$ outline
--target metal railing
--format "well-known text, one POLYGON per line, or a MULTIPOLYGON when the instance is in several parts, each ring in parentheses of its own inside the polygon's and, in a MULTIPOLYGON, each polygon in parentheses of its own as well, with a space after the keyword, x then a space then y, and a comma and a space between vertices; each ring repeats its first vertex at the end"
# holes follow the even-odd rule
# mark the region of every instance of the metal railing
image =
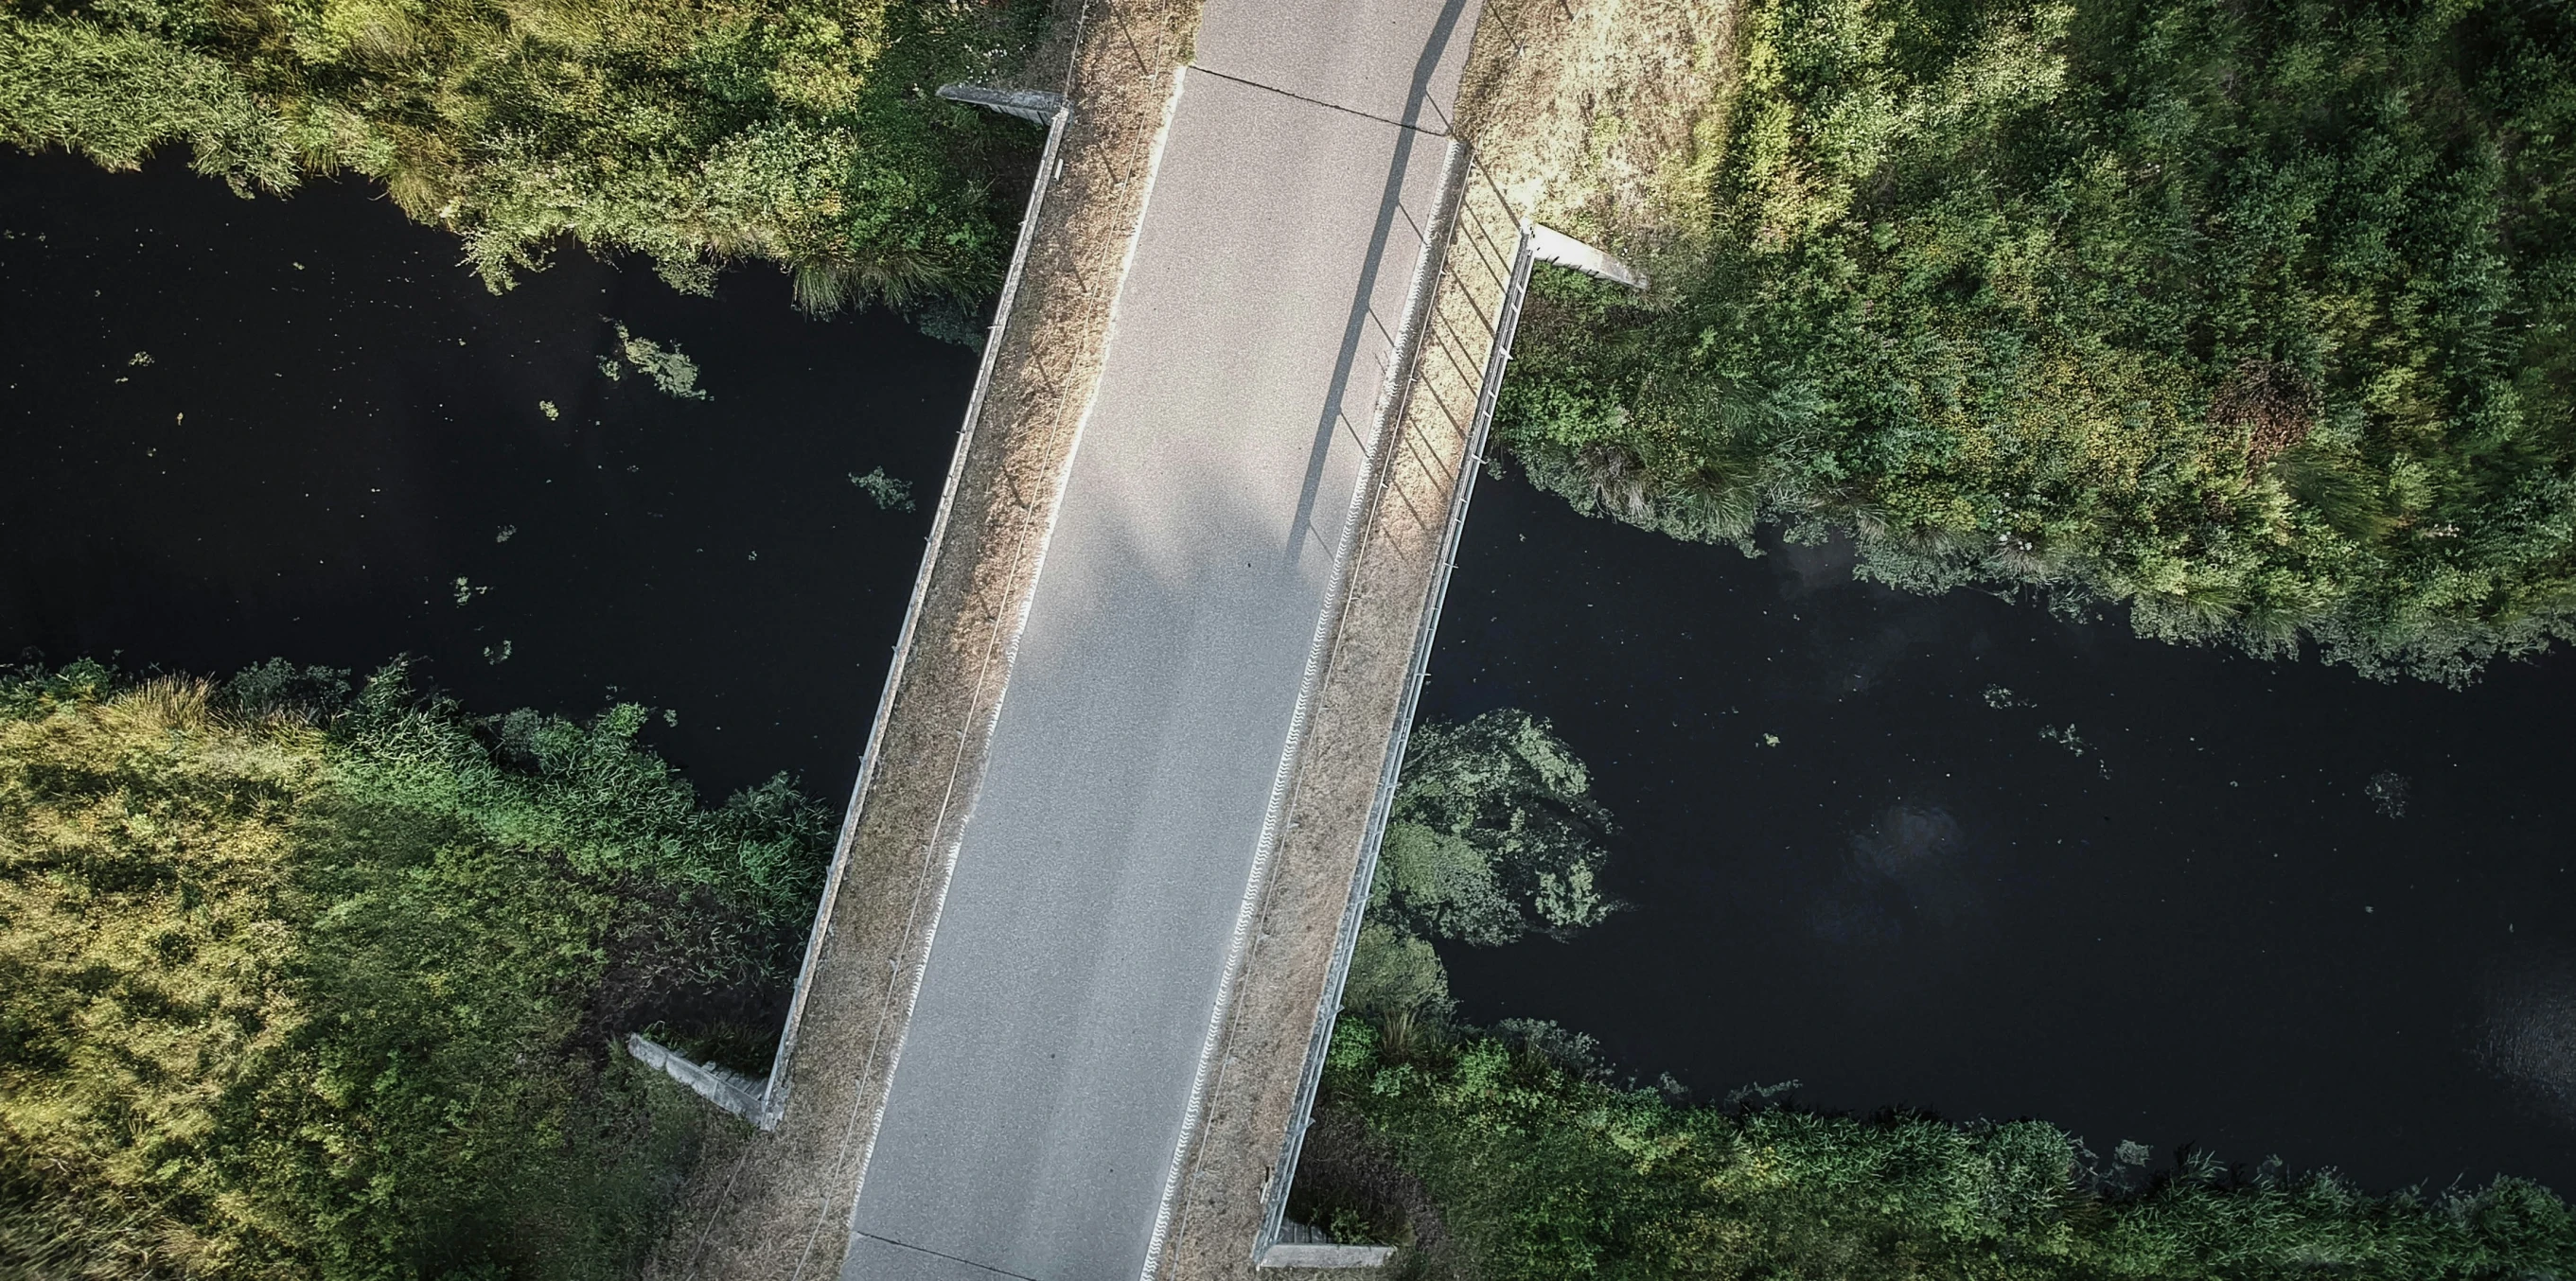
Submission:
POLYGON ((787 1075, 812 980, 860 825, 865 799, 875 774, 883 738, 904 673, 1006 330, 1012 315, 1044 202, 1058 171, 1058 150, 1072 109, 1062 95, 950 85, 937 91, 942 98, 982 105, 1047 124, 1048 133, 964 418, 878 705, 818 907, 782 1034, 753 1122, 765 1131, 774 1129, 783 1115, 788 1087, 787 1075))
MULTIPOLYGON (((1281 1154, 1265 1192, 1264 1224, 1252 1247, 1257 1266, 1329 1266, 1284 1256, 1274 1261, 1269 1256, 1282 1240, 1290 1191, 1365 912, 1383 837, 1398 788, 1411 725, 1423 686, 1477 473, 1484 466, 1484 452, 1533 262, 1533 225, 1522 219, 1516 229, 1514 254, 1504 276, 1502 296, 1488 327, 1490 345, 1480 379, 1424 614, 1416 635, 1395 720, 1362 835, 1360 855, 1342 917, 1316 1023, 1281 1154)), ((1448 270, 1447 243, 1464 231, 1466 201, 1463 197, 1441 247, 1443 271, 1448 270)), ((1436 317, 1415 340, 1426 346, 1437 330, 1436 317)), ((1381 465, 1377 479, 1382 488, 1390 484, 1389 469, 1381 465)), ((1419 361, 1410 361, 1408 376, 1419 377, 1419 361)), ((1380 448, 1394 444, 1392 432, 1380 448)), ((1399 431, 1404 410, 1395 416, 1399 431)))

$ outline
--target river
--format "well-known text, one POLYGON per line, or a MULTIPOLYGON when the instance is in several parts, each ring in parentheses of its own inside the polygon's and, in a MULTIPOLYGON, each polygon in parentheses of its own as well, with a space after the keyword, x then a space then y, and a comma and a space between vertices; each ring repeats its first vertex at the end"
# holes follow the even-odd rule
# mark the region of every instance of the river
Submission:
MULTIPOLYGON (((1795 1079, 1803 1105, 2053 1120, 2106 1154, 2120 1141, 2341 1169, 2373 1188, 2521 1173, 2576 1190, 2576 891, 2562 727, 2576 722, 2576 663, 2504 665, 2466 692, 2136 640, 2119 619, 2079 623, 1973 592, 1918 598, 1855 583, 1838 549, 1777 547, 1758 560, 1585 518, 1509 479, 1480 487, 1423 704, 1427 716, 1520 705, 1557 722, 1619 818, 1611 885, 1632 907, 1576 941, 1446 950, 1468 1018, 1546 1017, 1600 1038, 1610 1059, 1647 1079, 1667 1071, 1705 1096, 1795 1079)), ((644 268, 567 253, 497 297, 468 274, 449 235, 409 223, 357 180, 247 201, 165 159, 134 175, 0 149, 0 447, 12 464, 0 524, 0 656, 220 673, 276 655, 363 671, 408 652, 425 680, 482 710, 529 706, 580 716, 621 698, 673 711, 649 733, 711 796, 785 769, 834 798, 854 773, 973 373, 974 357, 877 310, 820 324, 791 310, 783 277, 757 266, 727 273, 714 300, 676 295, 644 268), (706 401, 665 396, 629 361, 608 379, 618 324, 696 362, 706 401), (914 510, 882 507, 850 479, 878 470, 913 487, 914 510)))
POLYGON ((1633 906, 1575 941, 1443 949, 1467 1019, 1548 1018, 1599 1038, 1610 1061, 1648 1081, 1667 1071, 1704 1098, 1795 1079, 1798 1104, 1863 1112, 1900 1105, 1960 1119, 2038 1117, 2071 1129, 2106 1159, 2123 1139, 2151 1145, 2161 1166, 2186 1143, 2249 1166, 2277 1154, 2295 1170, 2331 1166, 2376 1189, 2518 1173, 2576 1192, 2576 882, 2565 727, 2576 722, 2576 661, 2500 665, 2467 691, 2136 639, 2122 618, 2078 623, 1969 590, 1929 599, 1853 582, 1846 548, 1778 546, 1757 560, 1584 517, 1516 478, 1479 487, 1422 708, 1455 719, 1507 704, 1548 716, 1593 768, 1596 793, 1617 816, 1609 885, 1633 906))
POLYGON ((170 158, 118 175, 70 157, 0 152, 0 440, 10 471, 0 525, 0 660, 115 656, 122 665, 220 674, 273 656, 365 671, 408 652, 421 679, 483 711, 529 706, 581 717, 621 699, 672 711, 650 737, 712 797, 786 769, 835 802, 853 778, 975 371, 973 352, 927 338, 881 309, 818 323, 792 310, 785 277, 757 264, 726 272, 714 299, 678 295, 642 264, 601 262, 571 248, 497 297, 462 266, 454 236, 407 221, 364 180, 315 181, 287 198, 242 199, 170 158), (615 325, 695 363, 705 401, 666 396, 620 349, 615 325), (849 478, 877 472, 911 485, 913 510, 882 506, 849 478))

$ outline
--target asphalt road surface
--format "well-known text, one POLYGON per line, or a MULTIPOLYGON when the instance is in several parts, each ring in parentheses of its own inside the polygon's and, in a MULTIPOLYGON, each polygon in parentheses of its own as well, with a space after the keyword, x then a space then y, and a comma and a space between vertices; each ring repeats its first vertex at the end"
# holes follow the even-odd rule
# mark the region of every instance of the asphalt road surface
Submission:
POLYGON ((1480 0, 1210 0, 1147 202, 1095 402, 1081 435, 994 737, 851 1224, 844 1279, 1134 1281, 1148 1267, 1218 998, 1333 575, 1441 177, 1447 122, 1480 0))

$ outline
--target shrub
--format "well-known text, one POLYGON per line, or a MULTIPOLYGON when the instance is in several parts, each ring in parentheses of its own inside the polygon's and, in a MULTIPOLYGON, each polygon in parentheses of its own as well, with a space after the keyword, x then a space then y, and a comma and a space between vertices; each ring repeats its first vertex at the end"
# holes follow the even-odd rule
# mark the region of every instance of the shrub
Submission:
POLYGON ((1833 1116, 1766 1106, 1743 1109, 1680 1105, 1657 1091, 1617 1087, 1600 1069, 1480 1034, 1449 1043, 1415 1038, 1398 1054, 1363 1020, 1344 1018, 1328 1057, 1316 1133, 1326 1137, 1327 1191, 1354 1189, 1337 1202, 1300 1181, 1300 1212, 1347 1235, 1416 1243, 1414 1273, 1516 1279, 1704 1277, 1874 1279, 2285 1278, 2537 1278, 2576 1275, 2576 1218, 2555 1194, 2525 1181, 2501 1178, 2483 1190, 2369 1196, 2327 1173, 2285 1179, 2268 1168, 2248 1175, 2193 1156, 2134 1192, 2094 1169, 2072 1136, 2038 1121, 1957 1125, 1921 1115, 1833 1116))
POLYGON ((708 996, 760 989, 790 967, 824 845, 825 821, 781 781, 712 812, 633 738, 641 709, 616 707, 587 727, 529 713, 477 720, 382 673, 352 702, 334 674, 269 665, 220 688, 188 678, 129 682, 88 664, 0 680, 0 1271, 38 1275, 369 1278, 623 1275, 639 1258, 704 1122, 696 1102, 622 1058, 612 1036, 708 996))
POLYGON ((2365 672, 2463 681, 2491 658, 2531 653, 2568 634, 2576 597, 2576 201, 2576 37, 2565 6, 2342 4, 2295 0, 1755 0, 1736 31, 1737 71, 1710 141, 1711 223, 1678 240, 1701 248, 1659 270, 1670 290, 1651 303, 1555 272, 1534 287, 1498 432, 1536 480, 1587 510, 1687 538, 1742 542, 1765 520, 1800 538, 1853 536, 1864 576, 1925 592, 1974 582, 2032 588, 2079 606, 2124 604, 2140 634, 2286 656, 2305 642, 2365 672))

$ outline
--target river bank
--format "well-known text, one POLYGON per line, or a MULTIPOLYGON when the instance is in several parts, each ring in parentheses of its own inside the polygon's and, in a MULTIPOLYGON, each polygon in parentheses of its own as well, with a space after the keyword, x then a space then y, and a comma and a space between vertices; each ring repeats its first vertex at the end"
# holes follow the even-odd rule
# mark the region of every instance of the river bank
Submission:
POLYGON ((2502 664, 2465 692, 2136 639, 2121 618, 2079 623, 1971 591, 1924 598, 1852 582, 1842 549, 1772 546, 1760 560, 1581 517, 1517 477, 1479 487, 1422 710, 1458 721, 1501 705, 1546 715, 1593 770, 1595 794, 1619 820, 1602 886, 1634 907, 1571 941, 1441 949, 1466 1019, 1548 1018, 1600 1039, 1605 1057, 1631 1071, 1669 1072, 1704 1098, 1795 1079, 1797 1104, 1866 1112, 1898 1104, 1958 1118, 2042 1117, 2107 1153, 2124 1139, 2148 1146, 2161 1166, 2186 1144, 2250 1165, 2276 1154, 2298 1170, 2332 1165, 2376 1189, 2516 1174, 2576 1187, 2576 1039, 2567 1021, 2576 950, 2576 889, 2552 727, 2576 709, 2576 663, 2502 664))
POLYGON ((934 498, 973 377, 976 356, 876 309, 820 323, 794 311, 786 277, 757 267, 725 275, 714 299, 677 294, 645 267, 567 255, 496 296, 460 264, 452 237, 408 221, 358 181, 315 182, 289 198, 240 199, 171 158, 119 175, 72 157, 0 152, 0 284, 15 302, 0 323, 0 444, 18 468, 0 530, 14 553, 0 570, 0 656, 63 662, 86 654, 185 670, 227 672, 277 655, 367 672, 399 652, 420 656, 419 676, 479 706, 532 706, 580 716, 615 698, 672 711, 646 733, 713 796, 789 769, 817 794, 837 796, 853 776, 931 514, 900 490, 934 498), (686 357, 703 400, 665 394, 619 334, 686 357))

